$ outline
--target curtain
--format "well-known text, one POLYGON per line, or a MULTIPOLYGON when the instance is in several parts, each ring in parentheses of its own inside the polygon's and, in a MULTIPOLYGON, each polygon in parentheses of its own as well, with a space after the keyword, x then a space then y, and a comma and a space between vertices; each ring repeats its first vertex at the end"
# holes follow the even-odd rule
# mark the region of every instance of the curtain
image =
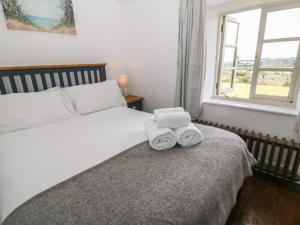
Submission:
POLYGON ((185 108, 190 113, 193 118, 199 118, 201 112, 203 88, 206 69, 206 0, 180 0, 179 13, 179 27, 178 69, 176 91, 176 98, 175 102, 176 106, 180 106, 185 108))

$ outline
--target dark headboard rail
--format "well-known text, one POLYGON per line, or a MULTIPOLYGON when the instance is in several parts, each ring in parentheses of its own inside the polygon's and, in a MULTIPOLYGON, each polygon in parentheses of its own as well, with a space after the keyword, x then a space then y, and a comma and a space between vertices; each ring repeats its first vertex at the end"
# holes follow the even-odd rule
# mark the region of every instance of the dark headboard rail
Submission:
POLYGON ((106 80, 106 64, 77 64, 73 65, 59 65, 37 66, 8 67, 0 67, 0 94, 18 93, 29 92, 36 92, 46 90, 53 87, 67 87, 79 85, 84 84, 96 83, 101 82, 106 80))

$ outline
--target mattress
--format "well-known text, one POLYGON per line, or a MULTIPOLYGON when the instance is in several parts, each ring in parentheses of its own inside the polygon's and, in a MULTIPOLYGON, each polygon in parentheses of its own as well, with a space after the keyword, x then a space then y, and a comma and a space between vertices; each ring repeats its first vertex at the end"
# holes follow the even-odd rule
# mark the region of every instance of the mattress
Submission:
POLYGON ((116 107, 84 116, 80 118, 19 131, 3 135, 0 135, 0 224, 13 210, 32 197, 61 182, 116 155, 125 150, 131 147, 148 140, 144 128, 144 120, 152 117, 152 115, 123 107, 116 107))

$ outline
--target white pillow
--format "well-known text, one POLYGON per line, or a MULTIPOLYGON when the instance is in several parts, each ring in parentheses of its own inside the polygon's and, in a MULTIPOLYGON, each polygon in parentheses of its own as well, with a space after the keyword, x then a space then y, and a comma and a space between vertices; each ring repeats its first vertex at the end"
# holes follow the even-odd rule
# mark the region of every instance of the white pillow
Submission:
POLYGON ((83 115, 111 108, 118 106, 127 106, 126 102, 124 98, 121 93, 116 81, 112 80, 108 80, 100 83, 87 84, 78 86, 68 87, 63 89, 69 96, 74 107, 79 113, 83 115))
POLYGON ((53 87, 55 88, 51 88, 44 91, 46 92, 53 91, 59 91, 62 98, 62 100, 65 106, 70 112, 72 114, 80 115, 75 109, 68 94, 59 87, 53 87))
POLYGON ((70 102, 68 96, 64 95, 62 91, 58 89, 53 89, 41 92, 33 93, 20 93, 16 94, 0 95, 0 134, 8 133, 14 131, 39 126, 50 123, 60 121, 77 117, 79 114, 75 111, 70 102))

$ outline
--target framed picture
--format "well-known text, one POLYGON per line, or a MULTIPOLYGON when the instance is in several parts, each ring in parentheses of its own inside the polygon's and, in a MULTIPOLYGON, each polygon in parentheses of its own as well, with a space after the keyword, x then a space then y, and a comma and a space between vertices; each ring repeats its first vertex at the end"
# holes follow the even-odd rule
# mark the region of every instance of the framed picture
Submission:
POLYGON ((44 32, 50 32, 67 34, 74 35, 76 34, 76 30, 72 0, 0 0, 1 1, 6 21, 7 28, 17 30, 24 30, 44 32))

